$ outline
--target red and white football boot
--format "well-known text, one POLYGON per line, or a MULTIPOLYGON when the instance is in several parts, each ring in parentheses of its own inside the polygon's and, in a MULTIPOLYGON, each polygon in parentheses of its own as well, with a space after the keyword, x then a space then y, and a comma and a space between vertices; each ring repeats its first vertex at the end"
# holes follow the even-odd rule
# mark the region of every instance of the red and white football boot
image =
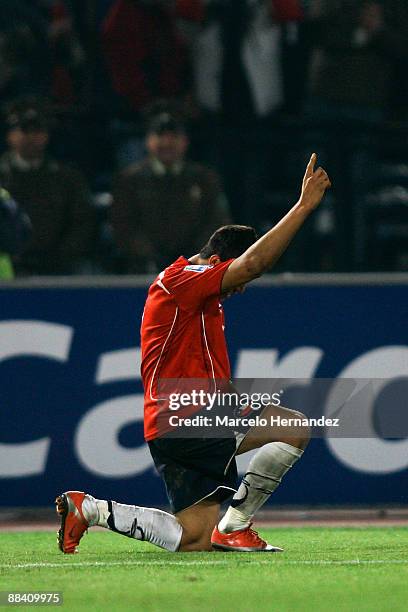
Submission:
POLYGON ((61 551, 66 554, 72 554, 77 552, 76 548, 89 525, 88 521, 85 519, 82 508, 82 504, 85 498, 85 493, 78 491, 69 491, 59 495, 55 500, 56 506, 56 510, 61 519, 61 526, 58 532, 58 545, 61 551))
POLYGON ((276 547, 269 544, 261 538, 259 537, 258 533, 251 528, 252 522, 247 528, 227 533, 221 533, 216 526, 213 531, 211 541, 212 547, 216 550, 224 551, 247 552, 283 552, 282 548, 276 547))

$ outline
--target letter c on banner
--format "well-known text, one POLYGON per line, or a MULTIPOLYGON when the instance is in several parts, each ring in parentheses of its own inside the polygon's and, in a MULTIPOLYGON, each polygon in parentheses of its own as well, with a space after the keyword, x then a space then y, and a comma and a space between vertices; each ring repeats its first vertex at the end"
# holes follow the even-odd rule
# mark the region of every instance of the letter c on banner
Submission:
MULTIPOLYGON (((62 362, 67 361, 71 344, 73 328, 63 325, 32 320, 10 320, 0 322, 0 362, 8 359, 25 356, 30 356, 51 359, 62 362)), ((44 471, 51 439, 47 437, 30 442, 20 443, 0 443, 0 478, 27 477, 43 473, 44 471)))

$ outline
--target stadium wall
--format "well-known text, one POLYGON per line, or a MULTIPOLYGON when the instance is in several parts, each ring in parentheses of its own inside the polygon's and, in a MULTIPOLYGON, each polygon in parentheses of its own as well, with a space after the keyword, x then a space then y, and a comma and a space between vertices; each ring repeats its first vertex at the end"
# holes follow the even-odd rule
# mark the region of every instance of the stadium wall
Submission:
MULTIPOLYGON (((167 505, 164 488, 154 469, 142 435, 143 402, 140 375, 139 326, 149 278, 105 278, 35 279, 0 285, 0 383, 2 388, 0 419, 0 506, 43 506, 51 504, 56 494, 67 489, 87 490, 97 496, 146 505, 167 505)), ((361 376, 400 380, 408 377, 408 275, 287 275, 262 279, 249 288, 244 295, 234 297, 225 304, 232 370, 236 377, 295 377, 299 378, 361 376)), ((375 436, 365 439, 313 440, 303 458, 273 497, 277 504, 322 505, 331 504, 398 505, 407 503, 408 439, 389 440, 375 436)), ((375 397, 370 415, 375 420, 375 397)), ((241 467, 248 460, 240 458, 241 467)))

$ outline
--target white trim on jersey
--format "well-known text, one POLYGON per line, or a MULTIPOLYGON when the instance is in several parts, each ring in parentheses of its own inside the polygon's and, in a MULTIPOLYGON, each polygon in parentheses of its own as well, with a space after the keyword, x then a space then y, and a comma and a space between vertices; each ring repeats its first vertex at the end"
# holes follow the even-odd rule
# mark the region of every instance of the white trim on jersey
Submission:
POLYGON ((158 277, 157 284, 168 294, 170 295, 170 291, 165 287, 162 281, 162 277, 163 278, 165 274, 165 270, 158 275, 158 277))
POLYGON ((177 307, 176 309, 174 318, 169 332, 163 344, 160 354, 153 372, 151 381, 150 386, 150 399, 154 401, 159 401, 157 400, 161 398, 154 398, 152 394, 152 389, 155 375, 161 359, 165 348, 168 341, 173 330, 178 314, 178 312, 179 308, 177 307))
POLYGON ((213 362, 209 348, 207 340, 206 331, 205 325, 204 314, 205 313, 201 312, 202 325, 203 329, 203 333, 206 347, 208 355, 211 365, 212 372, 212 376, 214 383, 214 392, 218 391, 217 390, 217 388, 214 369, 213 362))

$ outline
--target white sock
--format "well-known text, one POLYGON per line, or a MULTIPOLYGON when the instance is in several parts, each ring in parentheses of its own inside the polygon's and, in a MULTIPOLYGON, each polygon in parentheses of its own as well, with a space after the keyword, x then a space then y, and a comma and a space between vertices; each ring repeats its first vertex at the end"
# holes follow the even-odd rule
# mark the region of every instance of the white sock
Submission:
POLYGON ((109 515, 110 517, 110 512, 108 502, 105 500, 103 500, 95 499, 98 511, 98 516, 97 525, 105 528, 109 528, 108 521, 109 515))
POLYGON ((301 449, 282 442, 271 442, 260 448, 251 460, 246 473, 237 492, 232 499, 230 506, 218 525, 219 530, 224 533, 228 533, 248 527, 254 514, 269 498, 279 485, 282 478, 286 473, 303 454, 301 449))
MULTIPOLYGON (((86 494, 82 503, 82 512, 90 527, 99 524, 99 519, 100 515, 98 503, 104 500, 97 500, 91 494, 86 494)), ((107 526, 106 524, 102 526, 107 526)))
POLYGON ((96 499, 87 493, 82 504, 83 513, 90 526, 101 526, 126 536, 146 541, 172 552, 177 551, 181 540, 182 532, 182 527, 174 516, 161 510, 122 504, 116 502, 96 499))
POLYGON ((110 514, 107 520, 108 528, 129 537, 146 541, 172 552, 177 551, 182 537, 182 528, 175 516, 158 509, 149 508, 122 504, 112 501, 107 501, 110 514))

